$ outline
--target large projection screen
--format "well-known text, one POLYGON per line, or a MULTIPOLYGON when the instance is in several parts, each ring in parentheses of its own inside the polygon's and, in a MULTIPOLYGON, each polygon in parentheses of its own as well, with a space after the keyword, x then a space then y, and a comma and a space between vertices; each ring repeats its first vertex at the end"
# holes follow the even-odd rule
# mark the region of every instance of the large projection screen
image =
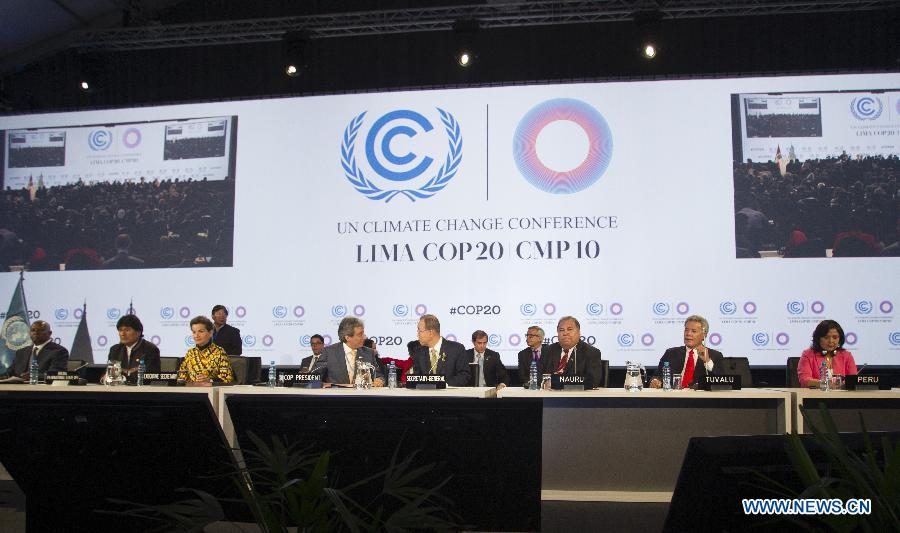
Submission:
MULTIPOLYGON (((4 267, 25 269, 25 292, 32 315, 49 321, 63 345, 71 344, 85 301, 95 356, 100 362, 116 339, 115 321, 132 306, 163 355, 182 355, 191 344, 188 320, 220 303, 230 308, 230 322, 242 330, 245 354, 288 365, 309 353, 309 336, 318 332, 334 343, 338 323, 345 315, 362 317, 382 356, 406 357, 406 342, 415 339, 417 317, 426 312, 440 317, 444 336, 467 343, 476 328, 489 332, 489 345, 513 366, 529 325, 543 326, 552 342, 558 318, 572 314, 580 320, 582 334, 616 366, 630 360, 653 364, 667 347, 681 344, 683 319, 696 312, 710 320, 709 344, 729 356, 749 356, 753 365, 781 365, 808 346, 813 328, 824 317, 839 320, 858 363, 898 364, 900 333, 894 306, 900 306, 900 261, 896 256, 900 138, 900 74, 879 74, 518 86, 306 97, 0 117, 4 193, 1 220, 4 267), (120 262, 108 262, 123 246, 129 249, 120 262)), ((11 296, 20 274, 0 273, 0 299, 11 296)))

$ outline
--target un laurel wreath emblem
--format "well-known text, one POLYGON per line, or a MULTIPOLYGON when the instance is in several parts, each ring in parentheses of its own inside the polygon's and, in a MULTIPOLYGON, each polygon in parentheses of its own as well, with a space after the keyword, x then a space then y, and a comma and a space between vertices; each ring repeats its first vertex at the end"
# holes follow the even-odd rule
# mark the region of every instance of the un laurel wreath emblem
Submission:
MULTIPOLYGON (((383 189, 368 179, 357 164, 355 150, 355 144, 367 112, 362 112, 350 121, 343 134, 341 145, 341 162, 345 177, 356 190, 371 200, 388 202, 397 196, 402 195, 413 201, 429 198, 442 190, 455 177, 462 159, 462 138, 459 123, 451 114, 439 108, 435 108, 439 114, 448 140, 448 151, 444 162, 434 175, 418 188, 405 188, 383 189)), ((374 160, 373 150, 374 134, 392 118, 405 118, 417 123, 427 132, 432 126, 422 115, 408 110, 401 110, 387 114, 376 121, 366 141, 366 153, 370 162, 380 176, 391 181, 405 181, 417 177, 416 170, 426 171, 433 159, 426 157, 415 169, 402 173, 390 172, 374 160)), ((386 151, 391 138, 397 135, 414 136, 415 132, 409 126, 398 126, 389 131, 382 143, 381 148, 386 151)), ((387 154, 388 159, 395 163, 408 163, 413 159, 413 155, 398 156, 394 154, 387 154)))
POLYGON ((30 329, 24 318, 19 315, 14 315, 7 318, 0 329, 0 336, 8 348, 14 351, 25 347, 31 344, 29 333, 30 329))

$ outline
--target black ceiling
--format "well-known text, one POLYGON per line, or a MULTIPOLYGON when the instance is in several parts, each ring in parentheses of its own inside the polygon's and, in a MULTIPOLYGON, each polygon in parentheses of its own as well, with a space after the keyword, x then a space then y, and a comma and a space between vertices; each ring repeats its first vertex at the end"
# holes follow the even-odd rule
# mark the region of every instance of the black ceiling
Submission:
MULTIPOLYGON (((8 112, 139 105, 158 103, 365 90, 559 81, 865 71, 899 71, 900 2, 882 2, 874 8, 835 12, 771 13, 753 16, 753 9, 739 16, 661 17, 662 21, 648 25, 638 8, 656 5, 665 14, 666 2, 560 2, 552 20, 564 20, 565 9, 600 7, 617 14, 619 21, 558 23, 529 26, 484 23, 473 39, 479 56, 471 69, 460 69, 452 59, 461 37, 450 29, 396 33, 363 32, 359 23, 344 37, 312 38, 307 45, 307 70, 296 78, 287 78, 282 71, 284 45, 277 41, 112 51, 90 46, 88 30, 123 28, 172 30, 173 26, 199 23, 360 12, 374 21, 372 12, 416 16, 426 7, 455 6, 483 14, 486 9, 499 9, 512 2, 294 1, 185 0, 4 0, 0 5, 4 29, 0 44, 0 104, 8 112), (652 62, 641 58, 637 50, 648 31, 656 35, 661 53, 652 62), (91 92, 80 91, 76 83, 87 74, 97 82, 91 92)), ((530 2, 513 3, 528 8, 530 2)), ((753 0, 740 4, 753 7, 753 0)))

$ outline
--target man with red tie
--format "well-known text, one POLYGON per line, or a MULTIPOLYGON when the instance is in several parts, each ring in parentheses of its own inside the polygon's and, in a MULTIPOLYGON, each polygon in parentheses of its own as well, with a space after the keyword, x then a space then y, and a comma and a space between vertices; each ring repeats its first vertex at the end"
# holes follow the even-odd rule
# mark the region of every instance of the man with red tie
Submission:
POLYGON ((594 388, 604 386, 602 375, 601 351, 583 341, 580 332, 580 324, 577 319, 571 316, 565 316, 560 319, 557 326, 557 335, 558 341, 546 347, 541 355, 541 362, 540 367, 543 374, 554 374, 584 376, 588 388, 594 388))
MULTIPOLYGON (((665 362, 668 360, 672 375, 682 374, 682 388, 687 388, 700 382, 704 376, 714 374, 716 365, 722 360, 723 356, 721 352, 707 348, 703 343, 709 331, 708 321, 700 315, 690 315, 684 322, 684 346, 668 348, 660 360, 657 371, 657 376, 662 376, 662 370, 665 362)), ((650 386, 654 388, 662 388, 662 380, 658 377, 651 380, 650 386)))

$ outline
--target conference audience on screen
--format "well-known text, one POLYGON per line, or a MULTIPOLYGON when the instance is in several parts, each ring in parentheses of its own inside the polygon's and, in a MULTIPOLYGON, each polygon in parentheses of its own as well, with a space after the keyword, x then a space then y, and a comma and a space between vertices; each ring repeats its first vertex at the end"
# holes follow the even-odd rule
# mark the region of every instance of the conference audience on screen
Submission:
POLYGON ((301 360, 300 367, 301 372, 311 372, 320 358, 323 349, 325 345, 323 336, 319 334, 315 334, 310 337, 310 346, 312 351, 312 355, 306 357, 301 360))
POLYGON ((223 305, 217 304, 212 309, 211 313, 214 325, 213 336, 213 341, 224 350, 228 355, 237 356, 242 355, 242 338, 240 334, 240 330, 228 324, 227 320, 229 313, 227 308, 223 305))
POLYGON ((820 113, 814 114, 774 114, 758 115, 750 114, 746 116, 746 125, 747 137, 756 138, 779 137, 822 137, 822 121, 820 113))
POLYGON ((835 320, 823 320, 816 327, 812 335, 812 341, 810 347, 802 352, 797 369, 800 387, 818 387, 821 374, 821 366, 824 362, 833 375, 840 376, 856 375, 858 372, 854 358, 851 352, 843 348, 845 337, 843 329, 835 320))
POLYGON ((551 344, 543 349, 541 369, 542 374, 575 375, 584 376, 587 388, 595 388, 603 385, 602 362, 601 351, 582 340, 579 321, 574 316, 564 316, 557 323, 557 342, 551 344))
POLYGON ((11 365, 0 378, 8 378, 17 377, 28 382, 30 378, 31 362, 33 357, 37 358, 39 374, 38 379, 43 379, 47 372, 58 371, 65 371, 70 354, 66 348, 52 341, 52 331, 48 322, 41 320, 37 320, 31 325, 30 334, 32 345, 21 348, 16 351, 11 365))
POLYGON ((118 318, 116 326, 120 342, 110 347, 107 361, 119 361, 124 375, 131 381, 135 381, 140 361, 144 359, 145 371, 149 373, 157 373, 161 372, 160 351, 156 345, 146 340, 143 335, 143 325, 139 318, 131 313, 118 318))
POLYGON ((183 359, 179 369, 179 377, 185 380, 186 384, 198 386, 211 386, 212 382, 231 383, 235 380, 230 361, 225 351, 212 340, 214 326, 210 319, 201 315, 193 318, 189 323, 195 346, 189 349, 183 359))
POLYGON ((140 178, 132 182, 75 183, 48 187, 38 185, 33 198, 28 189, 6 189, 0 192, 0 257, 2 270, 22 266, 27 270, 60 270, 82 270, 116 268, 164 268, 174 265, 195 267, 202 266, 230 266, 232 262, 234 204, 234 180, 166 180, 140 178))
POLYGON ((661 377, 664 363, 668 362, 672 376, 681 375, 681 388, 696 388, 705 376, 714 374, 716 370, 716 365, 722 363, 723 353, 705 346, 704 341, 709 331, 708 321, 704 317, 697 315, 691 315, 684 321, 683 345, 667 349, 659 361, 656 376, 650 382, 651 388, 658 388, 662 387, 661 377))
POLYGON ((366 338, 363 321, 355 317, 344 317, 338 325, 338 337, 339 341, 324 348, 318 361, 315 365, 313 371, 323 374, 323 382, 334 385, 351 385, 355 384, 360 362, 364 362, 373 366, 372 385, 377 388, 385 385, 385 378, 380 366, 376 360, 375 353, 363 345, 366 338))
POLYGON ((787 164, 783 176, 778 163, 738 162, 734 164, 735 232, 737 257, 760 257, 760 252, 776 253, 788 257, 825 257, 829 249, 833 257, 851 257, 896 256, 898 249, 890 246, 900 240, 900 160, 897 156, 885 157, 854 157, 844 154, 839 157, 801 162, 793 159, 787 164))
POLYGON ((542 350, 544 349, 543 342, 545 337, 545 333, 543 329, 537 326, 531 326, 526 331, 525 338, 527 347, 518 353, 518 373, 519 381, 524 384, 529 382, 530 378, 530 366, 532 361, 536 362, 538 371, 541 372, 542 367, 541 360, 542 350))
POLYGON ((443 375, 448 386, 468 386, 470 382, 469 360, 466 354, 466 350, 462 344, 441 337, 440 323, 437 317, 431 314, 426 314, 421 316, 417 324, 417 336, 419 344, 414 350, 413 359, 413 365, 414 373, 418 375, 443 375))
POLYGON ((495 387, 499 390, 507 386, 509 380, 507 371, 498 352, 491 350, 487 348, 488 338, 487 333, 481 330, 476 330, 472 335, 473 348, 466 350, 466 358, 470 365, 477 365, 479 378, 475 386, 482 387, 488 386, 495 387))

